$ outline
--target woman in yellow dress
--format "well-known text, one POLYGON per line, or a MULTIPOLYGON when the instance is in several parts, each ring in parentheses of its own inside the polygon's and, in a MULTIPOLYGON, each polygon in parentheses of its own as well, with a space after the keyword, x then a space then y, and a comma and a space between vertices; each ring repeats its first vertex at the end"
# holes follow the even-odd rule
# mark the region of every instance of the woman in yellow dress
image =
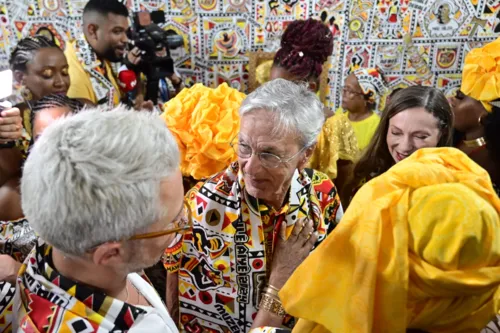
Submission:
MULTIPOLYGON (((326 25, 317 20, 310 19, 294 21, 288 26, 281 39, 281 47, 276 54, 271 68, 270 79, 282 78, 293 81, 304 81, 308 83, 310 90, 318 92, 320 87, 320 78, 324 64, 333 51, 333 35, 326 25)), ((318 139, 316 148, 308 166, 327 174, 332 180, 333 178, 342 199, 342 190, 351 171, 352 167, 358 156, 358 147, 355 135, 352 127, 344 114, 338 113, 332 116, 330 110, 325 108, 325 116, 330 118, 326 121, 318 139)))
POLYGON ((358 144, 360 150, 364 150, 369 144, 380 122, 379 107, 380 98, 386 93, 385 81, 379 69, 375 68, 360 68, 355 70, 348 76, 342 89, 342 107, 346 112, 346 114, 355 132, 358 144))
POLYGON ((457 146, 473 160, 487 170, 499 194, 500 176, 500 136, 498 132, 500 121, 500 38, 482 47, 471 50, 466 56, 462 76, 462 83, 460 91, 450 100, 455 117, 455 128, 464 135, 463 139, 457 146))
MULTIPOLYGON (((297 269, 281 290, 276 293, 288 314, 300 319, 292 331, 302 333, 357 332, 363 333, 378 332, 478 332, 500 311, 500 200, 495 193, 487 172, 456 148, 427 148, 419 150, 361 188, 335 230, 297 269)), ((278 332, 269 327, 254 332, 278 332)))

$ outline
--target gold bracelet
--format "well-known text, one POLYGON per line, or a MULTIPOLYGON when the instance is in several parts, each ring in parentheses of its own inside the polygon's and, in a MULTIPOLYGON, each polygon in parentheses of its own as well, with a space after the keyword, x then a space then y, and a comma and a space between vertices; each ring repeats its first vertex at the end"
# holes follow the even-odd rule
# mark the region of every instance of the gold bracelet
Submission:
POLYGON ((282 318, 284 318, 286 314, 281 302, 273 296, 266 293, 262 293, 262 297, 259 306, 259 308, 274 314, 282 318))
POLYGON ((272 285, 268 284, 268 288, 269 288, 273 290, 277 293, 279 293, 280 290, 272 285))
POLYGON ((271 286, 268 286, 266 289, 265 293, 269 294, 279 299, 279 290, 278 290, 275 288, 271 286))

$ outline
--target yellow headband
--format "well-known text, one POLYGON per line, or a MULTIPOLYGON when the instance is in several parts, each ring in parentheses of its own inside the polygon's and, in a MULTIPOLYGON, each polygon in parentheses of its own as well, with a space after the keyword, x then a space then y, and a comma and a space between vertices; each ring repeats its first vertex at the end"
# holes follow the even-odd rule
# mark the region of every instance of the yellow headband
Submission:
POLYGON ((466 57, 463 69, 461 90, 464 94, 481 102, 487 111, 491 112, 492 107, 490 103, 500 98, 500 38, 480 48, 475 48, 468 53, 466 57))

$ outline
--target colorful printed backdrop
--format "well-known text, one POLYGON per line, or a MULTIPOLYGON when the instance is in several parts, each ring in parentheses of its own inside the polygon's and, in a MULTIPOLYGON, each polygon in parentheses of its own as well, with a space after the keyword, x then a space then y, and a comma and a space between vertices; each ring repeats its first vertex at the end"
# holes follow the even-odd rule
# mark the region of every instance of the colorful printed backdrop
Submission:
MULTIPOLYGON (((460 69, 465 55, 470 49, 495 38, 500 32, 500 0, 148 0, 126 0, 132 10, 164 10, 166 15, 165 29, 172 29, 184 36, 185 48, 173 51, 177 66, 190 84, 200 82, 213 87, 225 81, 235 88, 245 91, 248 77, 248 52, 260 50, 276 51, 279 45, 280 36, 288 22, 313 16, 321 20, 331 28, 336 40, 329 73, 330 92, 329 102, 332 107, 338 106, 340 100, 339 89, 350 67, 380 66, 385 72, 392 88, 418 83, 436 86, 451 94, 460 84, 460 69)), ((80 16, 86 1, 80 0, 0 0, 0 67, 7 67, 9 54, 18 39, 46 28, 56 35, 62 47, 69 38, 74 38, 81 30, 80 16)))

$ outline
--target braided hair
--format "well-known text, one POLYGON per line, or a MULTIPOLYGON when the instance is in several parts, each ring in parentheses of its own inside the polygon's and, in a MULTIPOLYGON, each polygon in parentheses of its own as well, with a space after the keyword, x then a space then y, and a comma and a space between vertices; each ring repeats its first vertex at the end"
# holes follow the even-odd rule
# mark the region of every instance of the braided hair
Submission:
POLYGON ((56 94, 52 94, 44 97, 37 101, 33 107, 30 114, 30 121, 33 134, 34 121, 36 114, 41 111, 46 109, 55 108, 59 108, 64 107, 69 108, 70 112, 75 113, 79 112, 84 106, 84 104, 78 100, 70 98, 64 95, 56 94))
POLYGON ((287 28, 283 34, 281 40, 281 47, 276 54, 274 60, 274 65, 281 67, 301 79, 319 78, 322 72, 324 63, 333 52, 333 36, 329 28, 320 21, 311 18, 307 20, 297 20, 292 22, 287 28))
POLYGON ((59 48, 54 41, 42 35, 37 35, 33 36, 29 36, 21 39, 11 54, 9 62, 10 67, 12 71, 16 71, 26 72, 27 67, 27 63, 32 60, 35 55, 37 51, 43 48, 59 48))

